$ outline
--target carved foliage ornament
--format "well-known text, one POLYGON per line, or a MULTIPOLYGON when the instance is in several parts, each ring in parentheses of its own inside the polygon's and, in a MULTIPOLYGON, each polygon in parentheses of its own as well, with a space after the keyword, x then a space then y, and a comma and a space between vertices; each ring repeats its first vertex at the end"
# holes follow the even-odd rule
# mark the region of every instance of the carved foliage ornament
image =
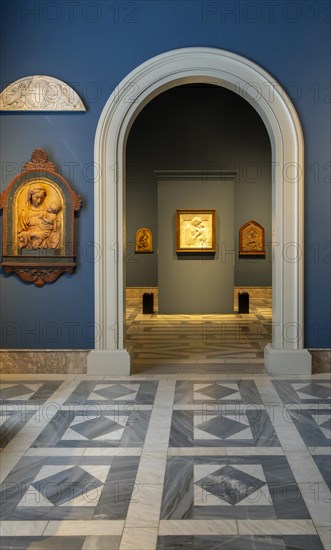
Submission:
POLYGON ((11 181, 7 188, 0 196, 0 208, 4 209, 3 222, 3 260, 1 265, 5 272, 9 273, 14 272, 25 282, 32 282, 39 287, 48 282, 53 282, 64 272, 71 273, 76 265, 74 251, 74 212, 80 210, 82 203, 82 198, 72 190, 69 184, 57 171, 55 164, 49 161, 46 153, 41 149, 36 149, 33 153, 30 161, 25 163, 23 171, 11 181))
POLYGON ((84 104, 76 92, 66 83, 56 78, 44 75, 34 75, 22 78, 8 85, 0 94, 0 110, 7 111, 86 111, 84 104))

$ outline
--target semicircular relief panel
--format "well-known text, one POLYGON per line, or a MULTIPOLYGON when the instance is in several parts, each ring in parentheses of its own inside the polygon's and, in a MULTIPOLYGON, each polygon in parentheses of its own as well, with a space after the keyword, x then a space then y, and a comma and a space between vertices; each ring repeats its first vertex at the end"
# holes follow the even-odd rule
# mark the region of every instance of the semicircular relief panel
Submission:
POLYGON ((8 85, 0 94, 0 110, 5 111, 86 111, 84 104, 73 88, 64 82, 51 76, 43 75, 32 75, 20 79, 8 85))

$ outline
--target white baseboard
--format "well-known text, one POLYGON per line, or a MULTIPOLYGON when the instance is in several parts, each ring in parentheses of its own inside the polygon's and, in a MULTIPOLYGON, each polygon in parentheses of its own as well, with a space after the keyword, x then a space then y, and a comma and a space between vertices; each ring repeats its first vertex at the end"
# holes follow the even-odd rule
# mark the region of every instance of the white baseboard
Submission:
POLYGON ((268 344, 264 349, 264 357, 265 367, 268 373, 272 375, 282 374, 305 375, 310 375, 312 372, 312 356, 306 349, 296 350, 275 349, 272 344, 268 344))
POLYGON ((103 375, 108 376, 117 375, 130 376, 130 356, 126 349, 120 350, 93 350, 89 352, 87 359, 87 375, 103 375))

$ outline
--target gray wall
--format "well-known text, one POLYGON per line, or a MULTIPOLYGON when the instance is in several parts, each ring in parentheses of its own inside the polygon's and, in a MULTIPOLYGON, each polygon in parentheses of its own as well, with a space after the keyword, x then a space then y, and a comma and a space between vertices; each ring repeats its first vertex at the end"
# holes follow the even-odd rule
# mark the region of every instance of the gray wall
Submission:
POLYGON ((221 238, 230 250, 234 247, 233 227, 233 205, 234 201, 233 182, 209 181, 173 180, 173 181, 158 181, 158 203, 159 229, 158 233, 159 313, 201 313, 233 313, 233 294, 234 278, 233 259, 230 255, 224 258, 218 249, 215 255, 176 254, 176 209, 216 209, 216 242, 219 243, 221 238))
POLYGON ((224 249, 224 253, 235 257, 234 276, 234 286, 271 286, 271 259, 268 252, 265 258, 253 259, 238 257, 239 243, 239 227, 252 218, 265 227, 266 242, 271 242, 271 151, 269 138, 265 126, 253 107, 237 94, 216 86, 192 85, 177 87, 160 95, 147 105, 136 119, 129 136, 127 147, 127 255, 126 262, 127 286, 158 286, 158 267, 157 254, 145 255, 134 255, 135 231, 142 226, 151 227, 154 237, 154 250, 158 247, 157 238, 158 225, 157 202, 157 183, 153 170, 238 170, 238 176, 234 185, 234 226, 235 252, 224 249))

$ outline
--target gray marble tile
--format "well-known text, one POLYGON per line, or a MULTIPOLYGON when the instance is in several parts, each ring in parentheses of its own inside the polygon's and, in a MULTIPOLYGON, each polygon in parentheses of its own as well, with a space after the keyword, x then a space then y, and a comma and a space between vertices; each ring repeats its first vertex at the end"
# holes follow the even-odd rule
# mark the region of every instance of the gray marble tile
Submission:
POLYGON ((326 455, 313 455, 313 458, 321 474, 330 490, 331 490, 331 461, 330 456, 326 455))
POLYGON ((304 409, 288 410, 288 414, 290 415, 304 442, 307 447, 330 447, 331 441, 331 425, 330 427, 331 410, 326 410, 319 407, 308 409, 304 409))
POLYGON ((198 536, 180 535, 178 536, 159 536, 156 550, 179 550, 183 549, 202 550, 294 550, 323 550, 323 546, 318 536, 299 536, 295 535, 279 536, 254 536, 250 535, 244 536, 224 536, 210 535, 198 536))
POLYGON ((18 461, 18 462, 14 468, 4 480, 0 487, 0 516, 4 521, 12 514, 23 495, 38 473, 38 472, 45 462, 44 458, 35 457, 23 458, 18 461))
POLYGON ((123 405, 127 404, 146 405, 152 405, 154 402, 158 381, 120 380, 83 380, 78 385, 66 401, 65 404, 97 404, 104 405, 108 403, 123 405))
POLYGON ((191 380, 184 380, 177 381, 176 385, 175 398, 174 402, 176 405, 181 404, 195 404, 208 403, 212 404, 223 403, 239 403, 248 404, 253 403, 257 404, 262 402, 260 395, 253 380, 231 380, 227 379, 223 381, 191 380))
POLYGON ((0 448, 4 449, 9 442, 13 439, 31 418, 35 412, 26 411, 22 410, 17 412, 7 411, 0 411, 0 448))
POLYGON ((58 506, 69 503, 79 496, 83 496, 87 494, 87 492, 97 489, 104 485, 101 481, 78 466, 74 466, 70 468, 32 483, 31 486, 46 499, 51 502, 54 506, 58 506))
POLYGON ((306 386, 301 387, 297 392, 304 395, 309 397, 309 399, 313 398, 324 399, 329 399, 331 396, 331 389, 330 385, 325 384, 316 382, 308 382, 306 386))
POLYGON ((47 401, 63 383, 63 380, 40 380, 31 378, 31 380, 25 380, 21 381, 19 380, 4 382, 0 384, 0 404, 15 404, 19 405, 37 403, 43 403, 47 401))
POLYGON ((92 457, 49 457, 23 457, 1 485, 1 514, 3 519, 31 521, 35 519, 62 520, 83 520, 125 519, 130 499, 136 490, 135 479, 139 462, 139 457, 106 457, 102 456, 92 457))
POLYGON ((267 483, 237 469, 230 465, 226 464, 220 468, 204 477, 197 482, 196 485, 215 496, 232 505, 234 505, 246 498, 253 493, 257 491, 267 483))
POLYGON ((167 462, 160 518, 163 519, 190 519, 193 515, 193 458, 183 457, 171 457, 167 462))
POLYGON ((317 532, 324 546, 324 550, 330 550, 331 546, 331 528, 330 526, 326 527, 322 526, 317 526, 317 532))
POLYGON ((113 458, 109 476, 106 481, 93 517, 94 520, 116 520, 125 519, 131 499, 136 499, 139 491, 139 485, 135 482, 140 458, 127 456, 118 456, 113 458))
POLYGON ((0 397, 2 401, 5 401, 11 399, 20 398, 24 396, 28 395, 32 393, 35 393, 28 385, 24 384, 16 384, 12 385, 8 384, 2 387, 0 391, 0 397))
POLYGON ((319 537, 314 535, 284 535, 283 539, 284 539, 285 546, 286 550, 321 550, 324 548, 322 543, 319 537))
POLYGON ((218 518, 251 519, 310 519, 309 513, 285 456, 261 456, 191 457, 179 456, 168 457, 162 502, 161 519, 214 519, 218 518))
POLYGON ((95 447, 99 448, 104 447, 141 447, 144 442, 150 419, 151 411, 108 411, 98 410, 96 414, 94 410, 76 409, 72 410, 64 410, 58 411, 54 417, 47 425, 33 443, 32 448, 55 447, 71 448, 78 447, 91 448, 95 447))
POLYGON ((331 403, 331 381, 326 379, 321 379, 314 381, 313 379, 299 380, 292 379, 294 380, 273 380, 273 383, 280 397, 285 404, 294 403, 302 404, 305 403, 317 403, 315 404, 331 403))
POLYGON ((5 465, 0 500, 5 535, 9 535, 8 548, 27 548, 71 548, 79 550, 120 549, 120 538, 131 503, 138 509, 123 541, 123 548, 136 548, 143 540, 152 550, 155 546, 157 525, 171 525, 158 538, 157 548, 230 549, 266 550, 270 548, 310 550, 323 548, 314 528, 316 524, 326 540, 327 513, 324 501, 315 502, 300 481, 298 471, 291 460, 292 470, 276 435, 287 428, 297 454, 310 452, 312 467, 321 480, 318 469, 330 488, 330 458, 328 450, 331 419, 327 378, 280 377, 274 380, 278 395, 267 377, 220 375, 168 374, 170 385, 158 385, 163 378, 78 377, 58 387, 50 417, 42 400, 53 396, 49 382, 62 384, 62 380, 36 380, 17 377, 9 382, 2 412, 3 441, 19 432, 32 447, 26 455, 4 452, 1 466, 5 465), (159 472, 154 464, 154 482, 150 480, 147 460, 137 483, 137 474, 140 458, 152 443, 154 452, 164 448, 164 462, 167 450, 170 421, 171 429, 167 459, 159 472), (270 408, 262 403, 268 391, 272 398, 270 408), (153 510, 153 528, 147 525, 150 520, 145 510, 153 510), (280 395, 285 401, 285 419, 281 415, 280 395), (176 410, 171 413, 174 386, 176 410), (44 524, 43 528, 30 530, 33 524, 44 524), (159 520, 159 507, 162 490, 161 524, 159 520), (224 530, 224 525, 230 523, 233 527, 224 530), (152 412, 155 423, 149 424, 152 412), (70 546, 65 540, 70 534, 70 546), (165 479, 162 487, 164 467, 165 479))
POLYGON ((92 419, 87 419, 83 422, 73 425, 71 425, 71 429, 81 435, 90 440, 115 432, 121 429, 124 429, 122 425, 105 416, 100 416, 92 419))
MULTIPOLYGON (((121 536, 105 536, 99 535, 101 536, 87 536, 81 550, 119 550, 120 546, 121 536)), ((67 550, 65 547, 63 550, 67 550)))
POLYGON ((69 537, 41 537, 1 537, 1 550, 69 550, 83 550, 84 537, 77 536, 69 537))
POLYGON ((194 415, 193 411, 174 411, 172 417, 169 444, 170 447, 188 447, 194 445, 193 426, 193 421, 194 415))
POLYGON ((237 434, 243 430, 247 429, 247 425, 232 419, 225 416, 223 418, 219 415, 208 419, 203 422, 196 425, 198 429, 208 433, 219 438, 220 439, 224 439, 230 436, 237 434))
POLYGON ((214 447, 225 446, 229 447, 252 446, 262 447, 271 446, 281 446, 278 438, 266 411, 260 409, 243 411, 234 409, 232 410, 227 408, 224 412, 213 413, 209 412, 188 411, 173 410, 169 446, 172 447, 188 447, 195 446, 199 447, 208 446, 214 447))
MULTIPOLYGON (((232 505, 228 507, 212 506, 195 506, 193 515, 195 520, 211 520, 221 516, 223 520, 229 519, 236 520, 254 520, 258 521, 265 520, 277 520, 276 512, 270 504, 270 506, 262 505, 264 506, 258 505, 240 506, 232 505)), ((254 498, 256 498, 254 494, 254 498)))

